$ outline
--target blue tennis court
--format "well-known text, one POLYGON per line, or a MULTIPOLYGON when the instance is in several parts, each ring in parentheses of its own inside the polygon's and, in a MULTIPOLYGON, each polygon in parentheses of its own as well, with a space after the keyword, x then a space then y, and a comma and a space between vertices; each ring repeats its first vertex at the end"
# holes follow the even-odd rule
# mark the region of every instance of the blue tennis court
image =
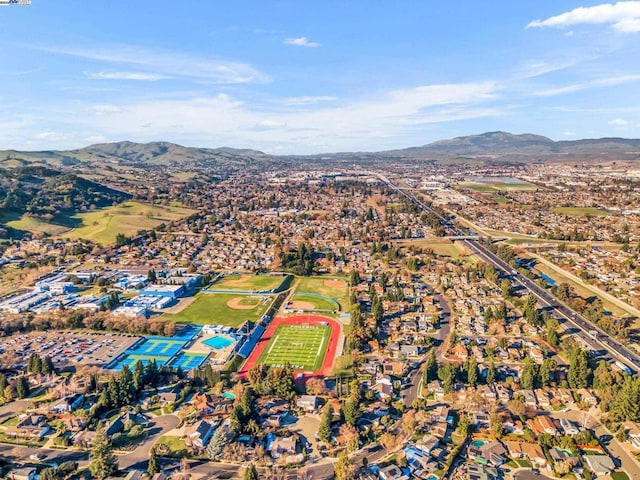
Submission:
POLYGON ((189 325, 184 327, 172 337, 152 336, 147 336, 132 348, 128 349, 121 358, 112 362, 107 368, 113 370, 120 371, 125 365, 132 369, 134 368, 136 363, 140 361, 145 365, 154 359, 159 367, 165 365, 173 358, 171 362, 171 366, 176 368, 179 366, 184 370, 189 370, 200 366, 205 360, 207 356, 203 354, 197 354, 181 352, 185 347, 200 331, 202 327, 189 325))
POLYGON ((179 352, 186 342, 181 340, 163 339, 151 339, 147 338, 146 340, 138 345, 134 348, 127 351, 127 353, 160 356, 166 356, 170 357, 179 352))
POLYGON ((108 369, 113 370, 120 371, 126 365, 132 371, 139 360, 144 366, 152 360, 155 360, 158 367, 163 366, 169 359, 169 357, 153 357, 133 354, 131 355, 126 354, 111 365, 107 366, 108 369))
POLYGON ((170 364, 171 367, 176 368, 180 367, 183 370, 190 370, 199 367, 206 359, 208 355, 192 353, 187 353, 183 352, 173 359, 170 364))

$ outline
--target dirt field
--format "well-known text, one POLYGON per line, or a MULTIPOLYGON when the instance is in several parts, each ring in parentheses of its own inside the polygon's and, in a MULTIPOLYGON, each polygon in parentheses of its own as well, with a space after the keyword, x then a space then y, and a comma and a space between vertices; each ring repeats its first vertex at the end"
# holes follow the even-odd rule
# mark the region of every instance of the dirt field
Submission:
POLYGON ((347 286, 346 282, 342 280, 332 279, 328 279, 324 281, 324 285, 331 288, 343 288, 347 286))
POLYGON ((289 303, 288 308, 292 310, 312 310, 316 308, 315 305, 309 302, 301 301, 293 301, 289 303))
POLYGON ((259 299, 254 302, 249 302, 246 297, 236 297, 231 299, 227 302, 227 306, 232 309, 241 310, 252 310, 260 303, 259 299))
POLYGON ((252 277, 251 275, 243 274, 236 277, 226 277, 224 282, 230 285, 237 284, 241 284, 251 279, 252 277))

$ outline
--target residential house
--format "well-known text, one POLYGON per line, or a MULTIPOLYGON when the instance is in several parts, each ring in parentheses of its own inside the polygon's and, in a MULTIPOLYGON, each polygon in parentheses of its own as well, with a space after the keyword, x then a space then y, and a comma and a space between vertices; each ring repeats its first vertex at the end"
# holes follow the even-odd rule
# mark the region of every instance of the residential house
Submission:
POLYGON ((561 450, 557 448, 552 448, 549 450, 549 454, 554 463, 559 462, 564 462, 568 464, 573 468, 580 465, 580 462, 578 458, 571 455, 568 451, 563 449, 561 450))
POLYGON ((472 421, 474 425, 478 428, 488 428, 490 425, 490 416, 486 411, 482 411, 472 413, 472 421))
POLYGON ((394 464, 390 464, 383 467, 380 467, 378 471, 378 476, 380 480, 408 480, 411 478, 404 474, 400 468, 394 464))
POLYGON ((81 407, 84 403, 85 399, 84 395, 80 394, 76 394, 65 398, 54 404, 50 412, 60 414, 68 413, 81 407))
POLYGON ((50 429, 45 417, 41 415, 26 415, 20 419, 17 425, 9 426, 5 431, 5 435, 12 438, 18 438, 42 440, 49 431, 50 429))
POLYGON ((402 345, 400 348, 400 352, 403 356, 408 357, 414 357, 420 355, 421 351, 421 347, 417 345, 402 345))
POLYGON ((580 433, 579 429, 574 423, 567 419, 563 418, 561 419, 560 420, 560 425, 565 435, 576 435, 580 433))
POLYGON ((83 430, 75 435, 72 439, 73 445, 82 448, 91 448, 94 444, 96 433, 95 431, 83 430))
POLYGON ((608 455, 600 454, 595 455, 586 455, 583 457, 590 471, 594 474, 598 476, 602 476, 607 475, 614 471, 616 467, 612 459, 608 455))
POLYGON ((499 476, 499 473, 497 469, 480 464, 476 464, 468 463, 467 466, 467 476, 468 480, 498 480, 499 476))
POLYGON ((205 449, 215 430, 214 426, 205 420, 200 420, 195 423, 186 427, 184 431, 185 445, 201 449, 205 449))
POLYGON ((73 432, 78 432, 86 428, 87 423, 85 418, 76 416, 68 416, 63 419, 65 427, 68 431, 73 432))
POLYGON ((548 463, 541 446, 537 444, 514 442, 505 442, 510 458, 528 458, 533 463, 539 466, 544 466, 548 463))
POLYGON ((468 448, 468 456, 480 463, 497 467, 503 464, 506 460, 505 456, 507 452, 506 448, 500 442, 494 441, 480 444, 476 444, 472 443, 468 448))
POLYGON ((106 435, 110 437, 111 436, 124 430, 124 422, 122 418, 118 417, 108 424, 105 430, 106 435))
POLYGON ((296 405, 303 410, 309 412, 313 412, 317 410, 319 406, 319 398, 314 395, 302 395, 296 400, 296 405))
POLYGON ((269 434, 267 438, 267 450, 273 459, 277 459, 283 456, 294 455, 296 454, 297 439, 293 436, 289 437, 279 437, 273 434, 269 434))
POLYGON ((551 403, 549 395, 543 390, 541 389, 536 389, 534 392, 537 399, 538 404, 544 409, 548 409, 550 407, 551 403))
POLYGON ((583 388, 578 390, 578 394, 582 401, 583 402, 592 407, 598 405, 598 400, 596 396, 591 392, 585 388, 583 388))

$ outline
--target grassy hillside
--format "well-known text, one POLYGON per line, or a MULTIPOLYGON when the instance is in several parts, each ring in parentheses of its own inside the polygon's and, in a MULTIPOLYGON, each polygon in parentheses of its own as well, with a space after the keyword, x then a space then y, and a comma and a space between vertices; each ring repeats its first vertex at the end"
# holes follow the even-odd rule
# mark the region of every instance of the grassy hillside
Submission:
POLYGON ((152 205, 135 202, 127 202, 119 205, 95 211, 75 215, 73 218, 82 225, 62 235, 66 238, 76 239, 81 238, 88 239, 101 244, 109 244, 114 243, 118 232, 131 237, 141 230, 150 229, 161 224, 181 219, 196 212, 192 210, 173 206, 152 205))

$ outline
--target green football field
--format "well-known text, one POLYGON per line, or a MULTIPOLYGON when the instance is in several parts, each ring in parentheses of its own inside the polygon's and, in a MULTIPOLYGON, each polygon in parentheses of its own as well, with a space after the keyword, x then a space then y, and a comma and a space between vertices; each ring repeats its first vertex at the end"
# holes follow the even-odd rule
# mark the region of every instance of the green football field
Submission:
POLYGON ((331 331, 330 326, 279 325, 257 363, 280 367, 288 362, 294 369, 310 371, 320 370, 323 361, 331 331))

